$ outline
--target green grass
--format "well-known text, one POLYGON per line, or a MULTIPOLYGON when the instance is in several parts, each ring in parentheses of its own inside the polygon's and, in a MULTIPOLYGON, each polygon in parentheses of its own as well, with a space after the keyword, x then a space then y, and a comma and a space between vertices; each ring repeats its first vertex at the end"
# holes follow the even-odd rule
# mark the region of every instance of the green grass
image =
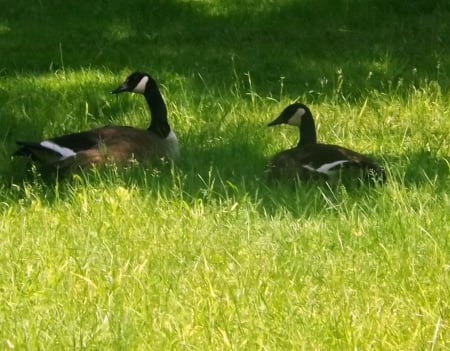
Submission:
POLYGON ((53 0, 9 4, 0 16, 0 237, 0 349, 81 350, 447 350, 450 346, 450 88, 449 5, 444 1, 292 1, 199 1, 65 2, 64 7, 53 0), (133 70, 144 70, 157 77, 168 105, 170 119, 182 146, 182 158, 174 165, 155 170, 141 167, 92 171, 57 182, 42 177, 22 160, 10 158, 17 139, 36 139, 111 123, 146 127, 148 114, 143 97, 130 95, 113 96, 109 93, 133 70), (297 100, 307 103, 315 114, 320 140, 344 145, 373 156, 386 165, 389 181, 382 187, 329 188, 319 184, 293 187, 266 183, 263 168, 270 156, 297 143, 298 130, 265 127, 288 103, 297 100))

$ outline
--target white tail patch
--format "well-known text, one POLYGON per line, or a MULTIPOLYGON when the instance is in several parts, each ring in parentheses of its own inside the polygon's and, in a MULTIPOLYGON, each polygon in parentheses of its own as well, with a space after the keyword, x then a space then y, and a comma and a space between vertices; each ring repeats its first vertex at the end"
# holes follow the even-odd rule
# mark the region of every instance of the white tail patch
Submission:
POLYGON ((296 126, 300 126, 301 124, 302 118, 303 116, 306 112, 304 108, 298 108, 295 113, 291 116, 287 122, 287 124, 293 125, 296 126))
POLYGON ((165 140, 168 146, 169 152, 172 158, 176 159, 179 155, 179 145, 178 140, 175 133, 171 130, 167 137, 166 136, 165 140))
POLYGON ((334 171, 334 168, 345 163, 350 162, 347 160, 339 160, 333 162, 324 164, 319 167, 316 169, 311 166, 307 165, 303 165, 303 168, 316 172, 325 174, 329 176, 333 175, 334 171))
POLYGON ((43 141, 39 144, 43 147, 53 151, 61 155, 63 160, 69 157, 75 156, 76 154, 73 150, 69 148, 63 147, 53 142, 49 141, 43 141))
POLYGON ((139 82, 135 87, 133 90, 133 92, 137 93, 141 93, 141 94, 145 92, 146 86, 149 79, 149 77, 147 76, 143 76, 139 82))

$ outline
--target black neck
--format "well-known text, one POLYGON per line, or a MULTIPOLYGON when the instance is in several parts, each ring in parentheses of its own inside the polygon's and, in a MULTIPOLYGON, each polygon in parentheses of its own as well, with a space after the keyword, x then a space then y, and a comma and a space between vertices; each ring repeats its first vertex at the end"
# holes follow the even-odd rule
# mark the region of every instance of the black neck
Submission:
POLYGON ((151 120, 150 125, 148 129, 149 130, 155 133, 159 136, 163 138, 167 137, 171 130, 167 118, 167 110, 163 98, 161 94, 157 88, 152 88, 147 90, 143 93, 149 106, 150 111, 151 115, 151 120))
POLYGON ((317 142, 316 137, 316 133, 314 120, 311 114, 310 113, 306 113, 302 118, 302 120, 300 128, 300 139, 298 145, 298 146, 302 146, 310 144, 314 144, 317 142))

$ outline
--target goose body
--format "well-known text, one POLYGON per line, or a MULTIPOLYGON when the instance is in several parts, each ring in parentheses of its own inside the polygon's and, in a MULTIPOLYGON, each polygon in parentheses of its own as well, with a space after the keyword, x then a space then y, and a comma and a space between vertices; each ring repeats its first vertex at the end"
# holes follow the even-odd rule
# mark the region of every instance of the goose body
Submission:
POLYGON ((166 105, 154 79, 146 73, 135 72, 130 75, 121 85, 111 92, 115 94, 126 92, 131 92, 143 94, 149 106, 151 117, 150 126, 146 129, 140 129, 127 126, 106 126, 86 131, 68 134, 43 140, 37 142, 17 141, 19 148, 14 154, 28 157, 44 166, 65 169, 95 165, 99 166, 109 163, 124 164, 131 160, 135 160, 139 162, 151 162, 162 158, 175 159, 179 153, 178 141, 168 122, 166 105))
POLYGON ((312 115, 308 107, 303 104, 295 103, 285 108, 281 114, 273 121, 269 123, 269 126, 284 124, 292 125, 298 127, 300 131, 300 140, 296 147, 277 153, 270 161, 267 170, 270 178, 292 181, 298 179, 301 181, 306 181, 314 179, 322 179, 333 183, 339 180, 345 181, 354 179, 384 181, 385 175, 383 168, 370 158, 352 150, 336 145, 317 143, 315 125, 312 115))

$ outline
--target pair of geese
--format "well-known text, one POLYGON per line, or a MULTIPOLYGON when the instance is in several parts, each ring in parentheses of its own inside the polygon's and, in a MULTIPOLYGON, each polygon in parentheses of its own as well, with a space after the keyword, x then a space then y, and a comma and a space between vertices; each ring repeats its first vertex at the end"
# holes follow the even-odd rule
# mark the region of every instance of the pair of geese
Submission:
MULTIPOLYGON (((47 139, 39 142, 18 141, 19 148, 13 155, 26 156, 45 167, 68 171, 93 165, 100 166, 110 163, 125 164, 133 159, 139 162, 150 162, 161 159, 176 159, 180 153, 178 141, 168 122, 166 105, 154 79, 146 73, 134 72, 119 86, 112 93, 132 92, 143 94, 148 104, 151 114, 151 121, 148 129, 140 129, 124 126, 106 126, 94 129, 47 139)), ((267 125, 272 126, 282 124, 297 126, 300 131, 300 140, 296 147, 280 152, 272 158, 267 167, 268 178, 289 181, 297 179, 304 181, 315 179, 322 179, 332 182, 341 177, 347 169, 359 179, 382 181, 386 178, 383 168, 373 160, 357 152, 335 145, 317 143, 314 120, 308 107, 300 103, 294 103, 285 108, 279 116, 267 125)))

